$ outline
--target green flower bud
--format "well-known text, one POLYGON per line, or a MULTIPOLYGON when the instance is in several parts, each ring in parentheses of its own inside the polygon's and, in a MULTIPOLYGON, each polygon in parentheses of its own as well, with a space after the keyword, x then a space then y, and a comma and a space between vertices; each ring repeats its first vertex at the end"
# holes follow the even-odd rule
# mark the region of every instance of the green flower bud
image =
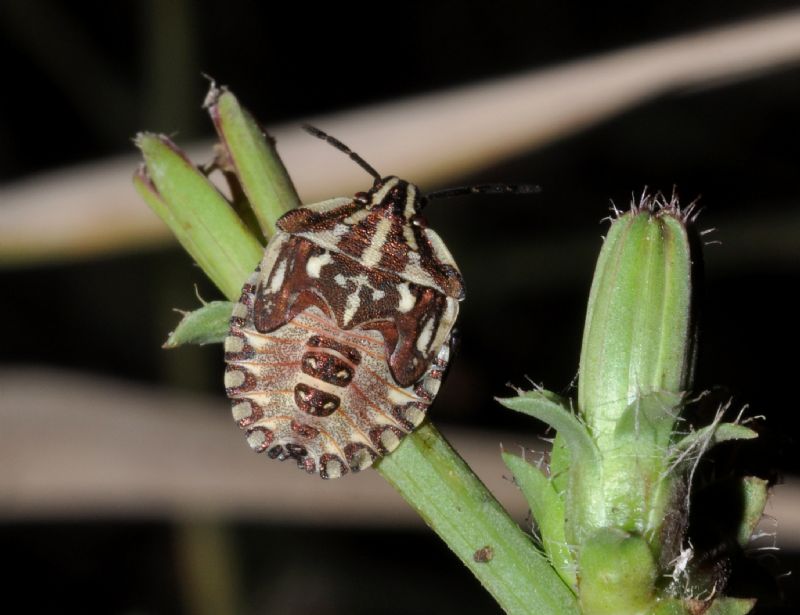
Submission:
MULTIPOLYGON (((686 213, 680 210, 674 197, 669 203, 660 197, 643 197, 641 203, 614 220, 600 254, 589 299, 580 366, 578 411, 599 451, 598 480, 583 480, 576 506, 585 507, 586 503, 603 501, 601 509, 591 505, 592 515, 570 515, 578 524, 567 532, 579 541, 601 527, 614 527, 640 535, 650 542, 656 557, 661 552, 660 533, 668 506, 673 505, 683 479, 681 474, 669 471, 670 458, 668 451, 690 381, 694 347, 693 323, 691 317, 692 267, 686 213)), ((582 476, 587 471, 576 469, 582 476)))
POLYGON ((612 224, 600 254, 590 294, 581 353, 578 405, 583 418, 601 449, 604 441, 611 438, 622 415, 636 400, 655 392, 680 394, 688 389, 693 359, 693 335, 690 315, 692 262, 685 222, 690 211, 681 212, 674 197, 669 203, 660 196, 652 197, 643 196, 639 206, 619 216, 612 224))

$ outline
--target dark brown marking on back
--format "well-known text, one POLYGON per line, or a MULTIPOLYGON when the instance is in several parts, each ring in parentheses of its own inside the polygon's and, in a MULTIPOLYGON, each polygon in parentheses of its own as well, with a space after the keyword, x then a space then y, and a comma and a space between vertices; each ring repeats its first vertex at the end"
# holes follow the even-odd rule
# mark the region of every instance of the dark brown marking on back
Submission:
POLYGON ((378 213, 371 213, 363 220, 356 224, 350 226, 348 231, 342 235, 337 246, 340 251, 356 259, 358 259, 371 244, 377 228, 377 224, 381 217, 378 213))
POLYGON ((431 325, 433 333, 437 330, 441 316, 446 307, 446 297, 432 288, 411 286, 411 291, 416 297, 415 306, 407 313, 397 313, 394 318, 364 324, 362 328, 378 330, 382 335, 385 342, 391 373, 397 383, 401 386, 411 386, 423 376, 438 349, 431 349, 423 353, 416 347, 423 325, 430 319, 434 319, 431 325))
POLYGON ((304 412, 313 416, 324 417, 331 416, 339 407, 341 402, 340 398, 335 395, 320 390, 303 383, 298 383, 294 389, 294 398, 298 408, 304 412))
POLYGON ((300 460, 308 455, 308 450, 303 446, 298 444, 290 443, 285 445, 286 450, 289 456, 294 458, 300 460))
POLYGON ((305 268, 310 257, 320 254, 323 250, 311 242, 299 238, 293 237, 287 240, 276 259, 276 265, 271 272, 269 278, 259 283, 255 290, 255 300, 253 308, 254 323, 256 330, 262 333, 272 332, 289 322, 296 316, 309 307, 318 306, 325 315, 332 316, 330 308, 321 294, 315 288, 314 281, 309 278, 305 268), (283 282, 275 292, 270 291, 272 280, 281 266, 284 266, 283 282))
POLYGON ((272 459, 284 460, 286 457, 286 453, 282 445, 277 445, 267 451, 267 455, 272 459))
MULTIPOLYGON (((382 253, 376 268, 398 274, 402 274, 409 262, 409 257, 408 255, 411 250, 403 230, 406 224, 403 218, 397 218, 391 221, 393 222, 388 235, 381 249, 382 253)), ((411 229, 417 230, 412 225, 411 229)))
POLYGON ((361 360, 361 354, 356 350, 329 337, 314 335, 307 342, 307 346, 311 347, 331 349, 339 353, 348 359, 352 363, 355 365, 359 364, 361 360))
POLYGON ((305 353, 301 360, 301 368, 303 372, 321 381, 340 387, 345 387, 352 381, 354 374, 353 368, 344 360, 323 351, 311 351, 305 353))
POLYGON ((303 470, 310 474, 314 474, 316 471, 316 464, 315 460, 311 457, 308 456, 298 460, 298 467, 303 470))
POLYGON ((302 438, 309 440, 316 438, 319 434, 319 430, 307 424, 302 423, 293 419, 290 425, 292 432, 302 438))

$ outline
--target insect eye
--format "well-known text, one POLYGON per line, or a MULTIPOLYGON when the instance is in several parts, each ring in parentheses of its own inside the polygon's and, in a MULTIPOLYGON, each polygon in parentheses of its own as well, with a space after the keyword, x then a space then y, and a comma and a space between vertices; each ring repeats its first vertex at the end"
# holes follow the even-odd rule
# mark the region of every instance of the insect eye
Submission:
POLYGON ((369 195, 365 192, 359 192, 354 195, 354 200, 359 203, 362 204, 368 204, 369 202, 369 195))

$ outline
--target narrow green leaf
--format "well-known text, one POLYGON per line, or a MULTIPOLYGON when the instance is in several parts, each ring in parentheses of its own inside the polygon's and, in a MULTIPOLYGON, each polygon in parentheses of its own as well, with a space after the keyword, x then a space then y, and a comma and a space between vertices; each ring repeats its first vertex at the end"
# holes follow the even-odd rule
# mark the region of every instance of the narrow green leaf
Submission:
POLYGON ((704 615, 745 615, 750 612, 755 605, 756 600, 752 598, 737 598, 726 597, 715 599, 710 608, 706 611, 704 615))
POLYGON ((673 449, 674 453, 681 453, 704 443, 710 444, 702 448, 708 449, 711 445, 730 440, 747 440, 757 438, 758 433, 742 425, 733 423, 720 423, 706 426, 689 434, 676 443, 673 449))
POLYGON ((569 449, 563 437, 557 432, 553 441, 550 456, 550 465, 549 469, 552 483, 558 493, 562 493, 568 488, 569 482, 570 458, 569 449))
POLYGON ((227 301, 212 301, 198 309, 184 314, 176 329, 170 333, 163 347, 167 349, 175 348, 184 344, 196 344, 200 345, 223 342, 229 329, 232 310, 235 304, 227 301))
POLYGON ((569 544, 580 544, 586 535, 606 524, 606 508, 603 500, 604 488, 602 462, 598 449, 583 423, 567 408, 553 401, 551 395, 541 391, 531 391, 515 397, 496 400, 509 408, 530 415, 549 424, 557 430, 559 471, 563 471, 568 462, 566 476, 554 478, 554 482, 564 493, 566 525, 565 529, 566 539, 569 544), (568 450, 568 456, 563 454, 568 450))
POLYGON ((595 463, 597 459, 597 449, 586 428, 574 414, 567 408, 552 400, 552 397, 543 391, 533 390, 511 398, 496 398, 497 401, 508 408, 536 418, 555 428, 564 439, 570 452, 571 464, 584 463, 595 463))
POLYGON ((209 112, 243 189, 257 218, 262 231, 268 240, 276 231, 275 222, 282 214, 301 205, 293 183, 277 153, 271 138, 265 134, 251 115, 241 107, 236 97, 224 88, 218 89, 213 84, 207 100, 209 112))
POLYGON ((744 502, 744 508, 742 518, 737 535, 737 541, 742 547, 746 546, 754 532, 756 527, 762 516, 768 497, 768 481, 752 476, 742 478, 742 494, 744 502))
POLYGON ((376 463, 374 467, 409 503, 475 575, 509 615, 569 615, 578 613, 575 596, 530 539, 508 515, 492 495, 431 423, 427 422, 405 438, 396 450, 376 463), (493 555, 491 561, 476 561, 475 553, 486 546, 492 547, 493 555))
POLYGON ((563 580, 575 590, 577 582, 575 573, 576 565, 566 540, 565 529, 565 509, 563 501, 556 492, 552 483, 540 469, 520 457, 503 451, 502 456, 505 464, 509 468, 528 503, 542 538, 542 544, 552 563, 563 580))
POLYGON ((147 174, 147 182, 140 176, 138 187, 146 200, 170 227, 181 243, 228 299, 238 299, 243 283, 255 268, 262 255, 262 247, 256 238, 250 233, 225 199, 208 180, 167 137, 143 133, 137 136, 136 143, 144 155, 147 174), (148 194, 152 189, 141 191, 148 184, 155 188, 159 197, 158 202, 148 194))

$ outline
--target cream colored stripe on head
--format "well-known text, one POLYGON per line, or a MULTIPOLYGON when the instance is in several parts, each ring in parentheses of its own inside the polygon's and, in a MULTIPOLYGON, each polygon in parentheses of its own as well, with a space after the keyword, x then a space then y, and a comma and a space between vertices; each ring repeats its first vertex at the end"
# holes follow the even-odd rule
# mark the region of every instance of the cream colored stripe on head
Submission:
POLYGON ((394 188, 398 184, 400 180, 397 178, 392 178, 377 191, 373 195, 371 201, 371 205, 376 205, 383 201, 390 190, 394 188))
POLYGON ((404 213, 405 218, 409 220, 413 217, 416 213, 415 205, 417 197, 417 190, 415 186, 411 184, 407 184, 407 195, 405 208, 404 213))

